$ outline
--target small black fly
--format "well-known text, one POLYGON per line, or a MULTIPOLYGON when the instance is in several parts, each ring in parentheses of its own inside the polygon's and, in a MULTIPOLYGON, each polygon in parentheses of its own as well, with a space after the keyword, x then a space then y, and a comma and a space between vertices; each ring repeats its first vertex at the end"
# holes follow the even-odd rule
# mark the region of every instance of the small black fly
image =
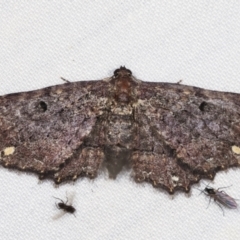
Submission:
POLYGON ((77 210, 71 205, 67 205, 68 199, 67 197, 67 200, 64 204, 63 200, 62 200, 58 198, 55 197, 53 198, 58 199, 62 202, 56 203, 57 208, 60 209, 61 209, 66 212, 74 214, 74 212, 77 210))
POLYGON ((65 203, 62 199, 55 197, 53 198, 60 200, 60 202, 56 203, 55 204, 58 209, 62 210, 61 214, 57 216, 53 217, 53 219, 56 219, 62 216, 63 214, 68 213, 72 214, 76 217, 75 215, 76 209, 72 206, 73 194, 70 199, 67 197, 66 196, 67 201, 65 203))

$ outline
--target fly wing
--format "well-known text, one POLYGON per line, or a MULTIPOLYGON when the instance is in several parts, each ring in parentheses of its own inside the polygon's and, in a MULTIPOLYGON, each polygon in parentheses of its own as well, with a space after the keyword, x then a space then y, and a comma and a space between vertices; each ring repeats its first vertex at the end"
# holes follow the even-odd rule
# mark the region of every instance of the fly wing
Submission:
POLYGON ((62 211, 52 217, 53 220, 56 220, 60 218, 67 213, 64 211, 62 211))
POLYGON ((216 194, 216 200, 222 204, 223 205, 231 209, 235 209, 239 206, 238 205, 234 198, 233 198, 227 194, 223 191, 217 191, 216 194))
POLYGON ((74 193, 73 191, 69 193, 67 192, 66 196, 67 194, 67 198, 68 200, 67 205, 72 205, 73 204, 73 200, 74 200, 76 193, 75 195, 75 191, 74 193))

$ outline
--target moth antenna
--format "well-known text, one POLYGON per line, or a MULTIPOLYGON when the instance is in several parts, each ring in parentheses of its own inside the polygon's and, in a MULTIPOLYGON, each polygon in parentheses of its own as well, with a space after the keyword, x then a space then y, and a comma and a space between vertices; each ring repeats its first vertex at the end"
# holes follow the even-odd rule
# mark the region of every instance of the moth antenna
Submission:
POLYGON ((62 77, 60 77, 64 82, 68 83, 72 82, 62 77))

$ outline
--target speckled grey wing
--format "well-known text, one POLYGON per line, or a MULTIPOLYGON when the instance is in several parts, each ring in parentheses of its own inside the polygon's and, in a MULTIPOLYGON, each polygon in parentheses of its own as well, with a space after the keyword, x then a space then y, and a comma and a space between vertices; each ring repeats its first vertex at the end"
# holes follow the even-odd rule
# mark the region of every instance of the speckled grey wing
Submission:
POLYGON ((0 162, 3 166, 15 168, 22 170, 37 172, 41 177, 54 177, 55 181, 59 182, 68 178, 75 178, 81 174, 92 176, 96 175, 98 169, 103 157, 102 151, 98 148, 94 148, 83 146, 83 142, 85 138, 91 131, 96 121, 97 117, 103 113, 106 100, 105 83, 101 81, 90 81, 86 82, 67 83, 30 92, 10 94, 0 97, 0 162), (71 164, 72 159, 75 159, 74 164, 71 164), (71 165, 65 170, 66 166, 71 165))
POLYGON ((139 147, 140 151, 135 151, 132 158, 133 168, 136 180, 142 181, 143 180, 152 182, 154 186, 161 186, 165 188, 170 192, 174 192, 177 189, 184 189, 188 191, 191 184, 197 181, 202 177, 206 177, 213 178, 217 170, 239 165, 240 161, 240 94, 211 91, 193 87, 176 84, 164 83, 150 83, 142 82, 139 87, 139 99, 136 109, 137 117, 140 127, 139 147), (147 158, 149 163, 145 164, 147 158))

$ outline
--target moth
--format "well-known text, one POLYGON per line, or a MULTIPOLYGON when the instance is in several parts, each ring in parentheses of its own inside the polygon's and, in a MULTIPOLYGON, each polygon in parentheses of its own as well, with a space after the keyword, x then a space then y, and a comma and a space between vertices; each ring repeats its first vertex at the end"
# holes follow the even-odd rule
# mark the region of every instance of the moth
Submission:
POLYGON ((219 190, 227 187, 222 187, 217 189, 211 188, 213 187, 208 187, 208 184, 203 191, 200 191, 206 193, 204 194, 210 197, 208 207, 212 198, 213 200, 220 204, 217 205, 222 209, 223 213, 225 213, 224 212, 221 205, 225 206, 226 207, 231 209, 235 209, 238 208, 238 205, 235 199, 230 196, 224 191, 219 191, 219 190))
POLYGON ((53 179, 57 184, 69 180, 75 180, 79 177, 95 178, 102 168, 107 168, 110 178, 115 179, 122 169, 131 169, 132 175, 136 182, 149 182, 155 187, 163 188, 170 193, 180 190, 188 192, 193 184, 204 178, 213 179, 217 171, 240 165, 240 94, 234 93, 212 91, 190 86, 175 83, 145 82, 134 78, 130 70, 124 67, 120 67, 114 71, 113 76, 104 80, 70 82, 33 91, 5 95, 0 97, 0 164, 5 167, 38 173, 40 179, 48 178, 53 179))

